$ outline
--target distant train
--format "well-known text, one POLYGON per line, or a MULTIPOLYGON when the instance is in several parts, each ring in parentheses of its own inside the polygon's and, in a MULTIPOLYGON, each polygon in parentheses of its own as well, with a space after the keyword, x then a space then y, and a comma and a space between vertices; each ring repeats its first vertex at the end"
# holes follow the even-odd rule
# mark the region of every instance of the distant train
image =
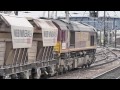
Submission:
POLYGON ((33 79, 37 79, 48 76, 53 76, 56 74, 61 74, 72 69, 79 67, 86 68, 90 66, 95 60, 95 56, 97 43, 97 39, 96 37, 97 33, 95 28, 91 26, 80 23, 73 21, 72 20, 69 24, 66 20, 44 19, 23 18, 15 16, 10 16, 1 14, 0 17, 0 67, 0 75, 2 79, 10 79, 8 78, 17 79, 15 78, 22 79, 27 79, 31 78, 33 79))

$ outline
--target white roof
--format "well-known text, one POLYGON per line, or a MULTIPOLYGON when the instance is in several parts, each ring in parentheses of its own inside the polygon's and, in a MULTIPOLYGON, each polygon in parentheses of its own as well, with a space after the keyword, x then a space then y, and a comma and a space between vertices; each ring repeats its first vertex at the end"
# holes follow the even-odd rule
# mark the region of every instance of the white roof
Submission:
POLYGON ((74 30, 77 31, 91 31, 89 32, 94 31, 94 28, 80 23, 73 21, 75 22, 72 21, 71 23, 73 27, 74 30))
MULTIPOLYGON (((96 32, 96 29, 93 27, 89 25, 83 24, 76 21, 70 21, 69 29, 75 31, 83 31, 96 32)), ((65 19, 60 19, 64 22, 67 23, 69 22, 65 19)))
MULTIPOLYGON (((20 11, 19 11, 19 12, 18 16, 25 17, 31 17, 35 18, 44 17, 48 17, 48 11, 29 11, 27 12, 29 13, 24 13, 28 11, 20 11)), ((70 17, 89 17, 89 11, 84 12, 86 11, 69 11, 70 15, 70 17)), ((112 11, 106 11, 106 15, 107 17, 111 17, 118 18, 119 17, 120 19, 120 11, 114 11, 116 12, 112 11)), ((65 11, 57 11, 58 14, 56 15, 59 17, 65 17, 65 11)), ((50 17, 55 17, 55 11, 50 11, 50 17)), ((99 17, 103 17, 104 16, 104 12, 103 11, 99 11, 99 17)), ((15 14, 13 13, 13 12, 9 14, 11 15, 15 14)))
POLYGON ((53 24, 51 20, 39 19, 35 19, 34 21, 37 25, 38 26, 45 29, 57 29, 57 27, 53 24))
POLYGON ((2 14, 0 15, 4 18, 2 19, 6 19, 4 20, 7 21, 10 25, 15 26, 29 27, 33 27, 26 18, 14 16, 11 16, 2 14))
MULTIPOLYGON (((24 17, 32 17, 36 18, 41 17, 48 17, 48 11, 28 11, 31 13, 23 13, 26 11, 20 11, 18 15, 24 17), (44 13, 45 13, 45 14, 44 15, 44 13)), ((84 12, 86 11, 69 11, 70 13, 70 17, 84 17, 82 16, 86 17, 89 17, 89 11, 84 12)), ((106 16, 111 17, 120 17, 120 11, 115 11, 117 13, 114 13, 114 11, 108 11, 106 13, 106 16)), ((58 12, 57 16, 60 17, 65 17, 65 11, 56 11, 58 12)), ((99 11, 99 17, 103 17, 104 16, 104 12, 103 11, 99 11)), ((53 14, 53 17, 55 17, 55 13, 56 12, 52 13, 54 11, 50 11, 50 18, 53 14)))
POLYGON ((42 35, 43 42, 43 46, 55 46, 55 45, 57 42, 58 29, 57 28, 52 22, 51 20, 39 19, 35 19, 34 21, 38 27, 40 27, 43 34, 42 35))
POLYGON ((53 19, 52 21, 57 24, 60 28, 62 30, 70 30, 66 27, 68 26, 63 22, 62 21, 53 19))

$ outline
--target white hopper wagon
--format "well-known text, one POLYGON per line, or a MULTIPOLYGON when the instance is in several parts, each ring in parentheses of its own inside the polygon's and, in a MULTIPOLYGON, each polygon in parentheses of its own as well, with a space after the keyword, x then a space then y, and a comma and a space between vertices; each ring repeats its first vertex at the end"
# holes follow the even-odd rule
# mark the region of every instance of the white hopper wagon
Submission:
POLYGON ((40 78, 41 72, 41 68, 48 67, 54 63, 53 56, 52 50, 53 52, 53 46, 56 44, 57 40, 57 36, 58 30, 52 22, 53 21, 48 20, 36 19, 30 19, 32 20, 25 18, 16 16, 12 16, 1 14, 0 15, 0 74, 1 78, 24 78, 29 79, 30 77, 30 76, 34 78, 40 78), (33 73, 37 70, 37 74, 33 75, 33 73), (51 36, 45 36, 49 34, 51 36), (47 34, 45 34, 46 32, 47 34), (34 70, 35 68, 35 71, 34 70))

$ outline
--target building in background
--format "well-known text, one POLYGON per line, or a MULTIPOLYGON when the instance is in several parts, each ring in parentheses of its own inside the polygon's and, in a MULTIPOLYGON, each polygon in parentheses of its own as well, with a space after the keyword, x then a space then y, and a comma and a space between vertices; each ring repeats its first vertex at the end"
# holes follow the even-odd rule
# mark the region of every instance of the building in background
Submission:
MULTIPOLYGON (((98 43, 99 45, 103 45, 104 41, 104 17, 92 18, 94 17, 70 17, 71 22, 72 21, 76 21, 81 22, 86 24, 91 25, 97 29, 98 33, 98 43)), ((120 32, 120 18, 114 17, 106 17, 105 22, 105 36, 106 44, 109 45, 110 45, 110 44, 114 46, 115 42, 115 30, 117 31, 116 34, 119 34, 118 33, 119 30, 120 32)), ((116 38, 117 42, 116 40, 117 44, 118 44, 120 44, 120 43, 119 41, 119 43, 118 42, 119 40, 120 42, 120 38, 120 36, 118 35, 117 36, 116 38)), ((63 16, 62 18, 64 18, 63 16)))
MULTIPOLYGON (((72 21, 76 21, 88 24, 93 26, 98 30, 103 30, 104 28, 104 24, 103 20, 104 22, 104 17, 100 17, 93 19, 95 18, 87 17, 70 17, 71 22, 72 21)), ((112 17, 106 17, 105 24, 106 30, 109 30, 120 29, 120 18, 112 17)), ((65 17, 61 17, 58 19, 63 18, 65 17)))

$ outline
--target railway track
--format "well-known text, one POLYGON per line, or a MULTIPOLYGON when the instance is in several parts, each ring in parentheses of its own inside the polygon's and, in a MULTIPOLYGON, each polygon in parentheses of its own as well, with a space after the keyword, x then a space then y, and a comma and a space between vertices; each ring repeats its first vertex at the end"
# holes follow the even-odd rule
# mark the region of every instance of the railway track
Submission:
POLYGON ((104 49, 104 52, 102 49, 100 52, 96 53, 96 56, 103 57, 105 58, 95 61, 94 63, 99 63, 97 62, 105 61, 105 60, 110 58, 108 57, 112 57, 119 58, 117 54, 113 52, 114 51, 107 48, 106 50, 108 51, 106 53, 104 49), (112 55, 112 56, 108 54, 111 53, 112 55), (101 54, 101 52, 102 52, 102 53, 101 54), (99 55, 99 53, 100 53, 100 54, 99 55))
POLYGON ((112 69, 102 73, 92 78, 93 79, 120 79, 120 66, 118 66, 112 69))
POLYGON ((52 77, 48 78, 51 79, 56 79, 60 77, 63 77, 69 75, 73 73, 76 73, 81 70, 82 71, 89 70, 94 68, 97 67, 111 63, 119 59, 117 58, 112 60, 111 61, 99 64, 94 65, 88 68, 83 68, 85 69, 81 68, 77 68, 72 70, 71 71, 64 74, 52 77))
POLYGON ((115 79, 120 79, 120 74, 119 76, 115 79))
POLYGON ((85 70, 89 70, 94 68, 97 67, 104 65, 114 62, 114 61, 118 60, 120 57, 118 57, 118 55, 113 52, 112 50, 109 49, 106 49, 106 51, 103 50, 97 53, 96 55, 98 56, 98 53, 99 53, 99 55, 101 55, 101 57, 104 56, 105 58, 97 60, 93 65, 91 65, 91 67, 85 68, 83 70, 82 68, 77 68, 71 71, 66 73, 66 74, 58 75, 58 76, 51 77, 49 79, 56 79, 60 77, 64 77, 64 76, 67 76, 73 73, 77 73, 78 71, 85 71, 85 70), (100 53, 104 53, 104 54, 100 54, 100 53), (110 55, 110 54, 112 54, 110 55), (112 55, 112 56, 111 56, 112 55))

